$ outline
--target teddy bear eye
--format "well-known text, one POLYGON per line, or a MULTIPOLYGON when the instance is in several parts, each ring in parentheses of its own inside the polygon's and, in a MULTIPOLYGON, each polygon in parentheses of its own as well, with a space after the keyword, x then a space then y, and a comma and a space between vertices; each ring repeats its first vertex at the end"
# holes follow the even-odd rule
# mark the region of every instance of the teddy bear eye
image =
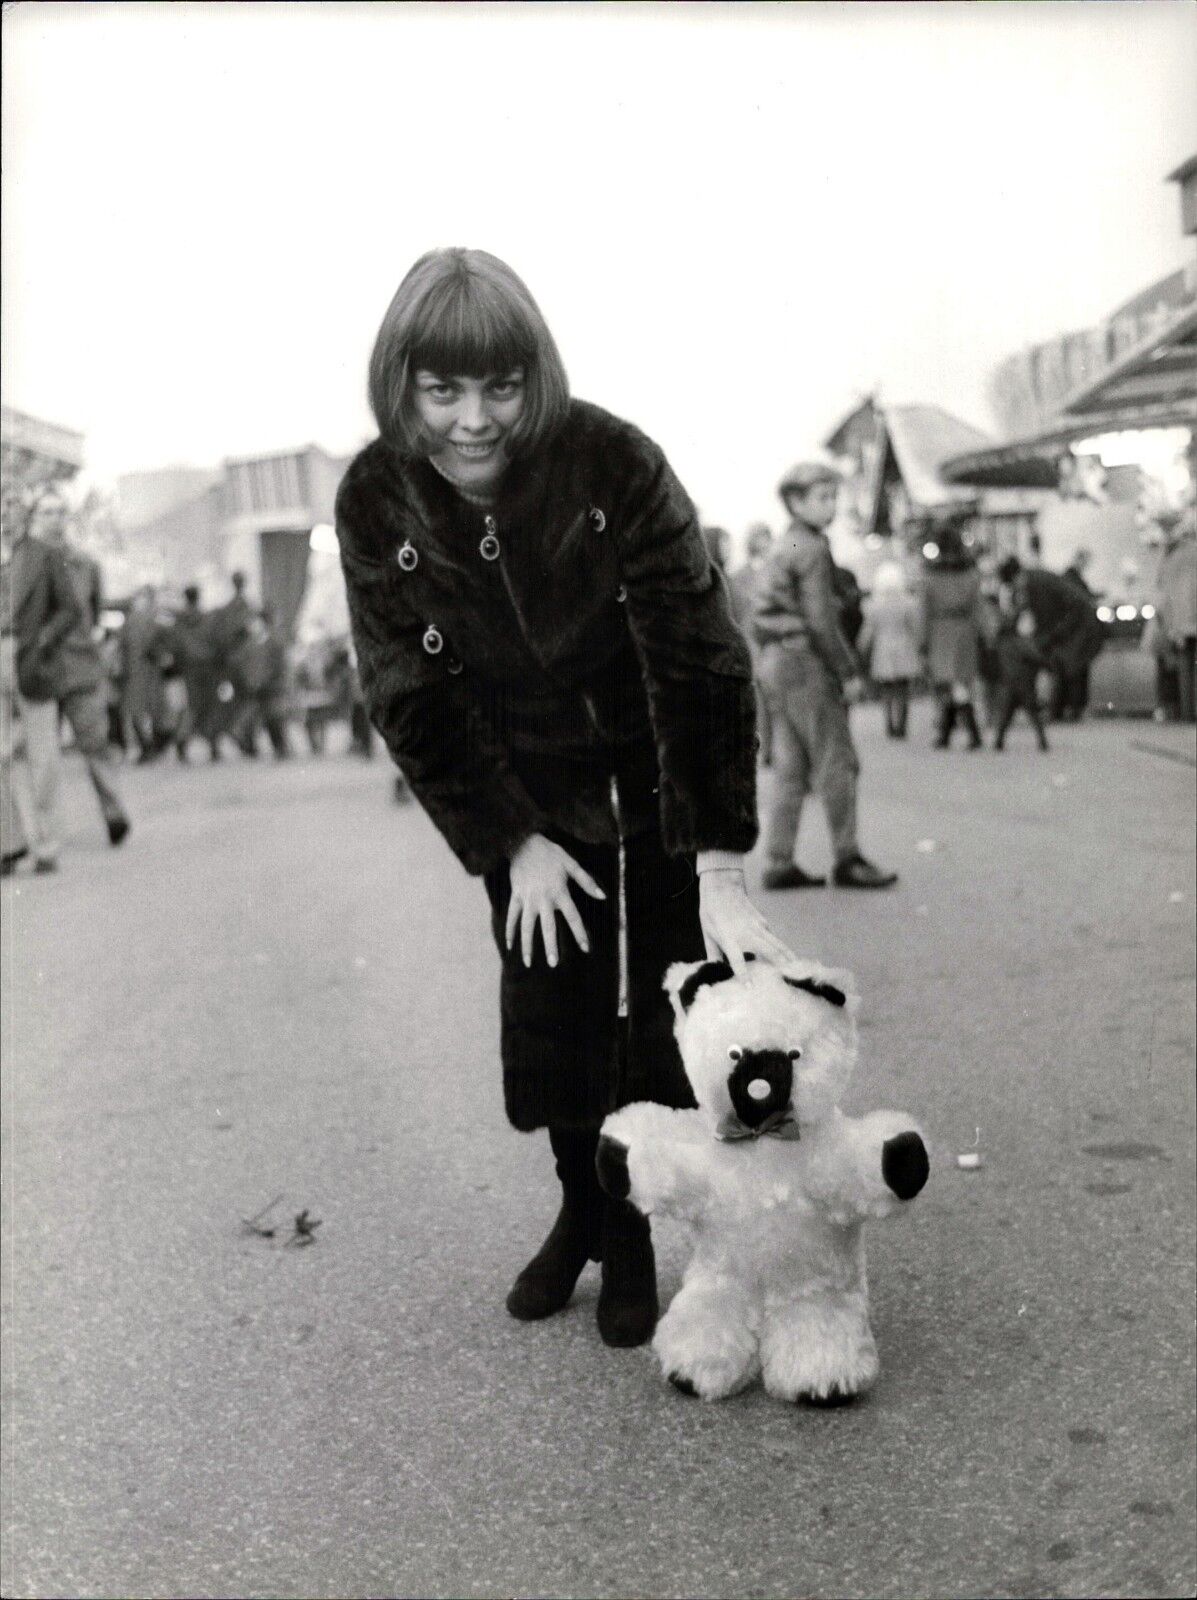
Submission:
POLYGON ((733 1046, 728 1049, 728 1058, 734 1062, 738 1062, 741 1058, 743 1053, 740 1047, 733 1046))
POLYGON ((796 1048, 788 1051, 788 1059, 792 1062, 797 1061, 801 1056, 801 1051, 796 1048))

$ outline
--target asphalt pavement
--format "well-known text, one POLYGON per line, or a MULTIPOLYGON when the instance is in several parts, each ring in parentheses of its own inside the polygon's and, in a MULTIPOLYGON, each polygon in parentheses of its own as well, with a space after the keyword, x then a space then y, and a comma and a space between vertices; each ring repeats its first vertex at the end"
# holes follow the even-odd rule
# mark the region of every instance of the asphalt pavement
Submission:
MULTIPOLYGON (((759 1390, 710 1406, 666 1387, 648 1350, 608 1351, 596 1336, 594 1268, 564 1315, 530 1326, 507 1317, 503 1294, 556 1212, 546 1141, 505 1125, 497 1059, 497 974, 481 885, 464 876, 418 808, 393 803, 387 766, 341 757, 126 770, 134 833, 119 852, 107 848, 82 773, 69 761, 70 840, 58 876, 4 882, 3 1593, 8 1596, 1191 1596, 1197 1588, 1194 1482, 1194 764, 1192 730, 1105 721, 1057 730, 1049 758, 1016 726, 1005 754, 932 751, 925 704, 905 746, 885 741, 873 707, 854 714, 863 758, 863 844, 902 881, 885 895, 803 890, 760 899, 795 948, 856 971, 863 994, 862 1060, 846 1109, 906 1108, 929 1130, 933 1175, 909 1211, 868 1231, 872 1313, 883 1369, 875 1392, 853 1409, 820 1413, 779 1405, 759 1390)), ((684 1245, 666 1223, 656 1231, 663 1301, 677 1288, 684 1245)), ((799 856, 809 868, 827 865, 826 829, 812 806, 799 856)))

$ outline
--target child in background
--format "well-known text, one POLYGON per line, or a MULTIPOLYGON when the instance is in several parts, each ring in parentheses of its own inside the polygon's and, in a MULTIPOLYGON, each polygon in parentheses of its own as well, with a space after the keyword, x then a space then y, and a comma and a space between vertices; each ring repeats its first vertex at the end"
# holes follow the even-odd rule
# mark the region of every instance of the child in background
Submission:
POLYGON ((858 643, 859 654, 869 664, 869 675, 878 688, 884 707, 887 736, 896 739, 905 739, 907 731, 910 683, 919 673, 920 603, 909 587, 903 568, 898 562, 888 561, 880 564, 875 573, 872 592, 864 602, 864 620, 858 643))
POLYGON ((1046 665, 1045 656, 1037 644, 1034 618, 1029 610, 1023 610, 1005 622, 993 645, 993 654, 998 676, 995 705, 996 724, 994 746, 995 751, 1003 750, 1005 737, 1016 710, 1022 707, 1036 730, 1040 751, 1046 752, 1049 747, 1037 698, 1036 683, 1038 674, 1046 665))

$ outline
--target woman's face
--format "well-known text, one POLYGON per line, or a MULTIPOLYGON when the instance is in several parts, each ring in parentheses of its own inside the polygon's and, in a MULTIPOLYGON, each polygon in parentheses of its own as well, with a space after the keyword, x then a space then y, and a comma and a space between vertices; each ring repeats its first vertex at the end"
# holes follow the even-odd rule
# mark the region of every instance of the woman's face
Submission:
POLYGON ((480 378, 446 375, 419 368, 415 374, 414 395, 417 412, 428 437, 435 442, 431 457, 464 488, 484 490, 497 484, 509 463, 508 438, 523 413, 525 402, 525 373, 520 367, 503 374, 480 378))

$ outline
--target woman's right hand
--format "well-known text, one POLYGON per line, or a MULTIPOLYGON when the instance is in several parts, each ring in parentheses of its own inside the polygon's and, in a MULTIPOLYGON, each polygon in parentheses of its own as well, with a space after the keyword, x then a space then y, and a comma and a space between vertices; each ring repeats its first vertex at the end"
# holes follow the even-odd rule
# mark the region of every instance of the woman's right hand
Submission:
POLYGON ((532 834, 520 844, 512 856, 509 869, 511 894, 506 921, 505 939, 507 948, 512 950, 517 924, 519 928, 524 966, 531 967, 536 927, 539 923, 549 967, 558 966, 556 915, 560 912, 584 954, 590 949, 582 920, 569 889, 571 879, 595 899, 606 900, 605 893, 593 878, 561 847, 541 834, 532 834))

